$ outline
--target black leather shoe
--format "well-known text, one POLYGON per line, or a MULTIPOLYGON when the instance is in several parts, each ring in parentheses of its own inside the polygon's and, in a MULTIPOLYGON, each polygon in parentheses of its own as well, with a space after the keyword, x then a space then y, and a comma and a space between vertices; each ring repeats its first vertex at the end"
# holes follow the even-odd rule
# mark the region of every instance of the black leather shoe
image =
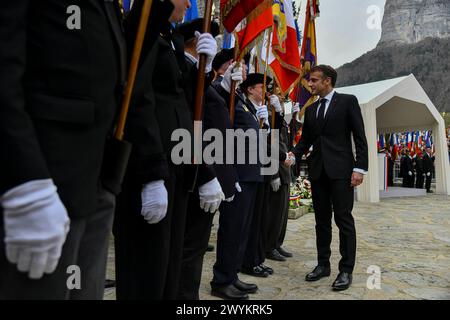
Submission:
POLYGON ((270 267, 267 266, 262 263, 258 266, 260 267, 264 270, 268 272, 270 276, 271 275, 274 273, 274 270, 270 267))
POLYGON ((305 280, 308 281, 316 281, 324 277, 329 277, 331 272, 330 267, 318 266, 316 266, 314 270, 306 275, 305 280))
POLYGON ((106 279, 105 282, 104 288, 111 288, 116 286, 116 281, 114 280, 106 279))
POLYGON ((264 278, 269 276, 269 273, 265 270, 260 267, 261 266, 256 266, 251 268, 243 267, 242 268, 241 272, 245 274, 257 277, 264 277, 264 278))
POLYGON ((208 246, 206 250, 207 252, 211 252, 214 251, 214 245, 210 244, 208 244, 208 246))
POLYGON ((288 258, 293 256, 293 254, 289 252, 288 252, 284 249, 282 247, 278 247, 280 248, 277 248, 277 250, 282 256, 287 257, 288 257, 288 258))
POLYGON ((348 289, 352 283, 352 274, 345 272, 340 272, 335 281, 334 281, 332 286, 333 290, 338 291, 342 291, 348 289))
POLYGON ((266 254, 266 258, 271 260, 280 261, 286 261, 286 258, 279 253, 276 249, 273 249, 272 251, 266 254))
POLYGON ((237 289, 245 293, 251 293, 249 294, 256 293, 258 289, 257 285, 253 284, 246 283, 238 279, 232 284, 237 288, 237 289))
POLYGON ((247 293, 243 292, 235 287, 232 283, 228 285, 224 286, 219 286, 211 285, 212 291, 211 289, 211 294, 214 296, 229 300, 246 300, 249 298, 247 293))

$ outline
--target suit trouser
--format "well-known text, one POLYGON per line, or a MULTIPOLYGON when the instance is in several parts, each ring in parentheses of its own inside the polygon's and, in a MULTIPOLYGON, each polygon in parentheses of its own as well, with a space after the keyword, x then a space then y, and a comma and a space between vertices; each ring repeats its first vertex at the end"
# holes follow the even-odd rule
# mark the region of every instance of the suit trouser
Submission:
POLYGON ((416 183, 415 188, 422 189, 423 189, 424 185, 424 180, 423 173, 419 172, 417 172, 416 175, 416 183))
POLYGON ((168 193, 168 209, 165 218, 156 224, 148 224, 141 215, 141 184, 124 185, 124 189, 118 201, 114 225, 115 251, 116 257, 116 295, 118 300, 129 299, 149 299, 153 300, 176 299, 180 277, 188 194, 184 185, 182 175, 172 172, 169 179, 165 183, 168 193))
POLYGON ((229 203, 223 203, 220 214, 219 221, 219 226, 217 240, 216 260, 213 270, 214 275, 211 284, 214 285, 228 285, 233 283, 238 279, 237 272, 239 271, 247 242, 257 190, 257 182, 240 182, 242 192, 236 193, 233 201, 229 203))
MULTIPOLYGON (((96 212, 85 217, 71 219, 70 229, 63 247, 62 254, 55 272, 38 280, 32 280, 24 273, 17 272, 16 266, 8 263, 5 256, 4 233, 3 224, 0 229, 0 299, 53 300, 71 299, 76 300, 103 300, 107 257, 109 241, 112 225, 115 201, 115 196, 99 186, 97 206, 96 212), (72 266, 79 266, 80 289, 77 289, 77 268, 68 268, 72 266), (73 285, 69 291, 68 284, 73 285)), ((1 225, 4 217, 0 217, 1 225)))
POLYGON ((431 184, 432 176, 430 173, 430 176, 426 176, 425 183, 425 187, 427 191, 430 191, 431 187, 431 184))
POLYGON ((289 184, 282 184, 277 192, 270 190, 269 198, 270 198, 269 212, 267 221, 264 223, 265 229, 265 252, 269 252, 281 246, 284 240, 286 229, 288 215, 289 197, 289 184))
POLYGON ((183 252, 180 283, 177 298, 180 300, 199 300, 199 287, 200 287, 204 256, 208 246, 214 215, 214 213, 206 212, 200 208, 198 192, 196 191, 189 197, 183 252))
POLYGON ((267 219, 269 208, 269 202, 270 182, 260 182, 257 187, 257 193, 254 206, 247 244, 245 248, 241 242, 240 252, 244 252, 243 259, 241 265, 247 268, 252 268, 259 265, 265 261, 265 239, 263 229, 264 231, 264 223, 267 219))
POLYGON ((331 247, 330 249, 332 238, 332 211, 334 211, 334 218, 339 230, 340 249, 341 259, 339 263, 339 271, 352 273, 355 265, 356 247, 356 232, 352 212, 354 201, 354 188, 350 186, 351 179, 336 180, 330 179, 323 168, 319 180, 312 180, 312 193, 316 224, 316 241, 318 256, 318 265, 325 266, 330 266, 331 247))

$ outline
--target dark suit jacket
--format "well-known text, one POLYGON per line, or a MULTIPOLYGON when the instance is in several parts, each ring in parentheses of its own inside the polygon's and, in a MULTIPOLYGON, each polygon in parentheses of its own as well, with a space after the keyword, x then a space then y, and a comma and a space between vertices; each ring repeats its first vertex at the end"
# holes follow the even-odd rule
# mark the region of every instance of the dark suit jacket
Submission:
POLYGON ((0 44, 0 151, 0 194, 18 185, 31 180, 52 178, 58 187, 58 192, 71 217, 85 216, 96 210, 97 190, 106 137, 112 126, 125 79, 126 65, 126 48, 116 1, 90 0, 44 0, 38 1, 25 0, 21 1, 5 1, 0 12, 0 44), (71 14, 66 13, 70 5, 77 5, 80 10, 81 29, 69 29, 66 23, 71 14))
POLYGON ((312 180, 319 179, 323 167, 330 179, 350 179, 354 168, 368 170, 368 150, 363 121, 359 104, 356 97, 352 95, 340 94, 336 92, 333 97, 325 116, 325 121, 323 127, 319 127, 316 118, 319 102, 314 103, 306 111, 301 140, 296 146, 293 151, 296 157, 297 162, 301 161, 301 156, 308 151, 311 145, 314 147, 309 158, 309 175, 312 180), (356 151, 356 160, 353 154, 352 147, 352 134, 355 143, 356 151))
POLYGON ((433 172, 434 167, 433 160, 434 162, 434 157, 430 157, 427 153, 424 153, 423 158, 423 171, 424 173, 433 172))

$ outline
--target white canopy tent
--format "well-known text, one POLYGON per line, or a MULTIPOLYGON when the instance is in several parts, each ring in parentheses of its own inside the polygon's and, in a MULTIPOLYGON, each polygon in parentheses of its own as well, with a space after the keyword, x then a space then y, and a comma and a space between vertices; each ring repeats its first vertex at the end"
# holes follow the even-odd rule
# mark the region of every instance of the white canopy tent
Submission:
POLYGON ((361 107, 364 120, 369 153, 369 173, 365 178, 365 182, 357 189, 357 200, 364 202, 380 202, 377 151, 377 134, 421 130, 432 130, 436 154, 435 164, 436 182, 436 193, 450 195, 450 171, 445 126, 444 120, 413 74, 408 76, 371 83, 335 89, 338 93, 353 94, 358 98, 361 107))

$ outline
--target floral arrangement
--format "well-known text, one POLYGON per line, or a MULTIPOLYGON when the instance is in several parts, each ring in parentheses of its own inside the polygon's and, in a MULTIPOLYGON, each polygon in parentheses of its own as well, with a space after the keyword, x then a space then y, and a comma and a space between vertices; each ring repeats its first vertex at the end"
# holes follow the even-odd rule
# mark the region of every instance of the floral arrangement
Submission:
POLYGON ((299 177, 296 182, 291 184, 290 193, 290 199, 289 204, 291 209, 295 209, 302 206, 311 206, 312 204, 311 197, 312 199, 311 188, 311 183, 306 179, 299 177))

